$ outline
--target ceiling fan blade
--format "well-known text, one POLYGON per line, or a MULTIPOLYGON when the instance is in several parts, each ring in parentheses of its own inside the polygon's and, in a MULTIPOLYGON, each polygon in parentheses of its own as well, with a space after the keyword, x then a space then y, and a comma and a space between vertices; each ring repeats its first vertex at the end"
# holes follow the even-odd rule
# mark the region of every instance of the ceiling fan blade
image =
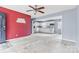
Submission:
POLYGON ((43 11, 39 11, 37 12, 44 13, 43 11))
POLYGON ((35 10, 35 8, 33 6, 29 5, 29 7, 35 10))
POLYGON ((29 12, 34 10, 28 10, 25 12, 29 12))
POLYGON ((37 8, 40 9, 45 9, 45 7, 39 7, 41 8, 37 8))

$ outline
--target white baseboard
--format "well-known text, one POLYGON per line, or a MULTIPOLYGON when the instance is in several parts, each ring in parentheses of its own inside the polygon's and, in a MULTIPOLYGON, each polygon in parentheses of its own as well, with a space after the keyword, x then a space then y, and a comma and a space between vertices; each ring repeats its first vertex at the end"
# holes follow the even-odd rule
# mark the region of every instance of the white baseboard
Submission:
POLYGON ((73 40, 66 39, 62 39, 61 43, 62 41, 62 44, 70 46, 77 46, 77 41, 73 40))
POLYGON ((23 37, 15 38, 7 40, 8 41, 15 41, 20 40, 31 37, 29 36, 25 36, 23 37))
POLYGON ((67 39, 61 39, 67 41, 76 43, 78 41, 67 39))

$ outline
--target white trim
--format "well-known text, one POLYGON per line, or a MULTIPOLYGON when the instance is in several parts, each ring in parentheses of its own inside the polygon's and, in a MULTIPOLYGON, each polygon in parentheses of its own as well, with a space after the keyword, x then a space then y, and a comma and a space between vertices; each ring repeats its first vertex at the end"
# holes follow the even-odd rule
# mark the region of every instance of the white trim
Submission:
POLYGON ((11 42, 9 41, 16 41, 21 40, 27 38, 28 38, 32 35, 28 36, 27 36, 15 38, 7 40, 7 41, 11 42))
POLYGON ((67 41, 76 43, 78 41, 67 39, 61 39, 67 41))
POLYGON ((60 16, 55 16, 42 19, 37 19, 37 21, 42 21, 49 20, 53 19, 52 20, 62 19, 62 15, 60 16))

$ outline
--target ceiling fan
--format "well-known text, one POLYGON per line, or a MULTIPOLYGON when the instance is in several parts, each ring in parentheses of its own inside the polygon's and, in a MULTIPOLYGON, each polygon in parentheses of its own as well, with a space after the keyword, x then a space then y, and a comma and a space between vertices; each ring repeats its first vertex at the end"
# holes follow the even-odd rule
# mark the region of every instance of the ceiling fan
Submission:
POLYGON ((27 10, 27 12, 34 11, 34 15, 38 14, 36 13, 39 12, 41 13, 44 14, 44 12, 40 10, 45 9, 45 7, 38 7, 38 5, 35 5, 34 7, 30 5, 27 7, 33 8, 31 10, 27 10))

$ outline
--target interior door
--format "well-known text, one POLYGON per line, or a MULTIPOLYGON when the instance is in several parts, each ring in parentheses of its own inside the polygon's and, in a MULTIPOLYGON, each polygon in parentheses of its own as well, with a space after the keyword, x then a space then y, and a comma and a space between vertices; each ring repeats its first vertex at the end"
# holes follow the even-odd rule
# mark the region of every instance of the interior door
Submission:
POLYGON ((6 42, 6 27, 5 29, 6 25, 5 27, 6 23, 5 18, 5 14, 4 13, 0 13, 0 43, 2 43, 6 42))

